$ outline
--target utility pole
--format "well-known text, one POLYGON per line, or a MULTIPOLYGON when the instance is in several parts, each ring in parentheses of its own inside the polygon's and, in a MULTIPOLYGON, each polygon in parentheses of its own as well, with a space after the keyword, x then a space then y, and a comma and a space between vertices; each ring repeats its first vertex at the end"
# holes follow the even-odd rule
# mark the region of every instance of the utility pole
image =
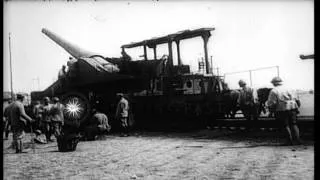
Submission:
POLYGON ((38 91, 40 91, 40 79, 41 78, 37 77, 38 87, 38 91))
POLYGON ((12 69, 12 64, 11 49, 11 36, 10 38, 11 34, 10 32, 9 34, 9 48, 10 62, 10 79, 11 93, 11 99, 14 100, 13 86, 13 82, 12 69))
POLYGON ((39 77, 32 79, 32 80, 37 82, 38 84, 38 89, 36 90, 40 91, 40 78, 39 77))
POLYGON ((38 76, 37 78, 33 78, 33 82, 36 81, 38 86, 37 90, 40 91, 40 78, 38 76))
POLYGON ((210 57, 211 65, 211 72, 212 76, 214 73, 213 72, 214 70, 212 60, 212 56, 210 57))
POLYGON ((250 86, 252 86, 252 70, 249 70, 250 82, 250 86))

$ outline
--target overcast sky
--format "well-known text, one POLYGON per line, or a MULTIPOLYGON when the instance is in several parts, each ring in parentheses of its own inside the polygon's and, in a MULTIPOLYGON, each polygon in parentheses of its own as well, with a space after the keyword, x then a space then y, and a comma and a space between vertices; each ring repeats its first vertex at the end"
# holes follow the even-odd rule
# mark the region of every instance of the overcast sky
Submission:
MULTIPOLYGON (((66 63, 70 55, 40 32, 42 28, 47 28, 69 41, 85 49, 96 52, 108 57, 119 57, 121 51, 120 46, 128 43, 165 35, 182 30, 206 27, 215 27, 208 45, 210 58, 212 55, 214 68, 219 67, 220 74, 273 66, 279 66, 280 76, 288 87, 295 89, 314 89, 314 60, 299 60, 299 54, 314 54, 314 6, 313 1, 245 1, 192 1, 175 2, 161 1, 114 1, 96 2, 92 1, 64 2, 11 2, 4 2, 4 45, 4 72, 4 90, 10 89, 8 34, 11 33, 11 40, 13 75, 13 87, 15 92, 29 92, 35 90, 43 90, 57 79, 58 70, 66 63), (39 86, 35 79, 39 77, 40 81, 39 86)), ((203 42, 199 37, 181 42, 181 56, 184 64, 190 64, 193 71, 197 71, 197 60, 203 56, 203 42)), ((269 86, 271 78, 277 75, 277 68, 272 68, 264 70, 252 72, 252 86, 256 87, 269 86)), ((250 86, 249 72, 225 76, 232 88, 237 88, 237 81, 244 78, 250 86)), ((134 57, 143 54, 143 49, 128 50, 134 57)), ((168 54, 167 47, 163 45, 159 50, 158 55, 168 54)))

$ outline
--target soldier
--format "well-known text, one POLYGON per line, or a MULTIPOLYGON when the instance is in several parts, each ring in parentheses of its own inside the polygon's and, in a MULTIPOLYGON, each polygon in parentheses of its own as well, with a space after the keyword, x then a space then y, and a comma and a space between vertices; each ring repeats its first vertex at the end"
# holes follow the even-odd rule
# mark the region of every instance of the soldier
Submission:
POLYGON ((63 65, 61 70, 60 68, 58 75, 58 79, 62 79, 65 78, 66 74, 66 66, 64 65, 63 65))
POLYGON ((52 117, 50 111, 51 113, 51 109, 52 105, 51 106, 49 97, 45 97, 44 100, 44 104, 42 108, 43 109, 42 114, 41 126, 42 130, 46 137, 47 142, 52 141, 51 138, 52 129, 51 126, 51 119, 52 117))
POLYGON ((76 73, 77 69, 77 60, 75 58, 71 57, 69 57, 69 61, 67 63, 68 69, 67 76, 69 77, 73 77, 75 76, 77 72, 76 73))
POLYGON ((40 101, 36 101, 34 106, 33 109, 33 115, 35 119, 35 130, 39 129, 40 127, 40 122, 42 118, 42 111, 43 111, 42 107, 40 103, 40 101))
POLYGON ((7 105, 4 108, 4 115, 3 113, 4 117, 3 115, 4 124, 3 124, 5 135, 5 140, 8 140, 9 133, 11 128, 10 129, 11 125, 11 120, 8 118, 10 117, 9 113, 12 102, 12 100, 9 100, 7 105))
POLYGON ((22 103, 24 99, 24 96, 20 94, 17 94, 17 100, 10 105, 9 114, 9 119, 11 120, 11 124, 13 135, 13 143, 15 144, 16 152, 17 153, 22 153, 23 151, 23 144, 22 140, 24 136, 24 129, 27 123, 27 121, 31 122, 33 121, 25 112, 23 103, 22 103))
POLYGON ((129 129, 128 125, 129 105, 128 101, 125 99, 123 94, 122 93, 118 93, 117 96, 119 100, 116 111, 116 116, 115 114, 116 119, 120 121, 120 124, 122 131, 123 134, 120 136, 128 136, 129 129))
POLYGON ((247 88, 246 83, 244 80, 240 80, 239 82, 239 86, 241 87, 240 93, 238 98, 237 103, 241 110, 244 116, 247 120, 258 120, 258 98, 256 90, 252 89, 254 88, 248 87, 247 88))
POLYGON ((64 105, 59 102, 59 98, 55 97, 53 99, 53 103, 54 103, 51 108, 51 113, 50 113, 52 117, 51 122, 52 129, 55 136, 56 137, 60 136, 61 135, 62 127, 64 123, 64 118, 63 113, 64 109, 64 105))
POLYGON ((130 61, 132 59, 131 56, 129 56, 125 51, 123 47, 121 53, 123 59, 126 60, 130 61))
POLYGON ((282 86, 282 81, 280 77, 274 77, 271 82, 272 83, 274 87, 270 92, 266 104, 268 108, 274 110, 276 119, 283 124, 287 133, 288 140, 286 144, 293 145, 293 141, 292 132, 298 144, 302 144, 300 139, 298 125, 297 127, 296 121, 298 109, 300 106, 300 101, 290 93, 287 89, 282 86))

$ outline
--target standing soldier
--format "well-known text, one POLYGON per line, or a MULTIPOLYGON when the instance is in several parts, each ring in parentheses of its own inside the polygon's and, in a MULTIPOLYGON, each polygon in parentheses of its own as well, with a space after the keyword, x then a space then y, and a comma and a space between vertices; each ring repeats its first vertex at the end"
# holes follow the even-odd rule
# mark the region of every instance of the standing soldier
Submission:
POLYGON ((244 80, 240 80, 239 83, 239 85, 241 88, 237 103, 241 110, 244 116, 247 120, 258 120, 258 105, 257 107, 258 102, 258 98, 256 90, 252 89, 254 88, 248 87, 247 88, 246 83, 244 80))
POLYGON ((40 122, 42 118, 42 111, 43 111, 42 107, 40 103, 40 101, 36 101, 34 106, 33 109, 33 113, 35 120, 35 128, 33 129, 37 130, 40 129, 40 122))
POLYGON ((122 93, 118 93, 117 96, 119 100, 117 107, 116 114, 116 119, 120 121, 121 130, 123 134, 121 135, 124 136, 128 136, 129 129, 128 124, 128 118, 129 104, 127 100, 125 99, 123 94, 122 93))
POLYGON ((293 142, 292 131, 294 135, 298 144, 302 144, 300 139, 298 125, 297 127, 296 121, 298 109, 300 106, 300 101, 290 93, 287 89, 282 86, 282 82, 281 78, 277 77, 274 77, 271 82, 273 84, 274 88, 270 91, 269 95, 268 100, 266 104, 270 110, 271 109, 275 111, 275 115, 277 120, 283 124, 287 133, 288 140, 287 144, 292 145, 293 145, 293 142))
POLYGON ((44 100, 44 104, 42 108, 43 109, 42 113, 42 117, 41 126, 44 133, 46 137, 47 142, 51 141, 51 116, 50 112, 51 114, 51 109, 52 105, 49 103, 50 101, 49 97, 45 97, 44 100))
POLYGON ((66 74, 66 67, 64 64, 60 70, 59 69, 58 75, 58 79, 62 79, 65 78, 66 74))
POLYGON ((22 103, 24 99, 24 96, 20 94, 17 94, 17 100, 11 104, 9 111, 9 119, 11 120, 11 124, 13 135, 13 143, 15 144, 16 152, 17 153, 22 153, 23 148, 23 144, 22 140, 24 136, 24 129, 28 121, 32 122, 33 121, 25 112, 23 103, 22 103))
POLYGON ((64 105, 59 102, 59 98, 55 97, 53 99, 53 104, 51 108, 52 122, 52 126, 53 132, 56 138, 57 137, 61 135, 62 127, 64 123, 64 118, 63 113, 64 109, 64 105))
POLYGON ((122 49, 121 54, 123 59, 126 60, 130 61, 132 58, 127 54, 123 48, 122 49))

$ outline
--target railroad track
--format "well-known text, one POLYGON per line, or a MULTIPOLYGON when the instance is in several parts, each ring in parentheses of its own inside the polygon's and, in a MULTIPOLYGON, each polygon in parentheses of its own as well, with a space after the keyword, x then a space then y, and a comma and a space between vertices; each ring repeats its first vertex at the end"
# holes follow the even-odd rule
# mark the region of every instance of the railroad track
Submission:
MULTIPOLYGON (((297 117, 298 121, 312 121, 314 120, 314 116, 299 116, 297 117)), ((237 117, 233 118, 226 118, 216 119, 219 120, 229 121, 236 120, 246 120, 242 117, 237 117)), ((263 117, 259 117, 259 120, 274 120, 276 119, 272 117, 268 117, 264 116, 263 117)))
MULTIPOLYGON (((274 119, 276 118, 265 117, 261 117, 256 121, 249 121, 241 117, 237 117, 237 118, 216 119, 215 121, 210 122, 210 126, 215 127, 246 127, 265 128, 278 128, 280 124, 278 124, 280 123, 274 119)), ((314 116, 298 116, 297 121, 298 126, 304 128, 313 128, 314 126, 314 116)))
MULTIPOLYGON (((223 129, 225 128, 231 130, 244 130, 249 128, 253 128, 258 129, 270 131, 278 130, 281 124, 273 118, 265 117, 261 117, 256 121, 248 121, 242 117, 238 117, 232 118, 217 119, 209 121, 200 123, 196 121, 191 121, 169 122, 164 123, 160 121, 154 122, 152 124, 148 124, 144 123, 139 125, 138 129, 142 129, 148 131, 155 131, 153 130, 160 131, 185 131, 197 129, 201 129, 205 127, 212 129, 223 129)), ((314 116, 299 116, 297 120, 298 125, 300 129, 303 129, 303 131, 313 132, 314 124, 314 116)))

